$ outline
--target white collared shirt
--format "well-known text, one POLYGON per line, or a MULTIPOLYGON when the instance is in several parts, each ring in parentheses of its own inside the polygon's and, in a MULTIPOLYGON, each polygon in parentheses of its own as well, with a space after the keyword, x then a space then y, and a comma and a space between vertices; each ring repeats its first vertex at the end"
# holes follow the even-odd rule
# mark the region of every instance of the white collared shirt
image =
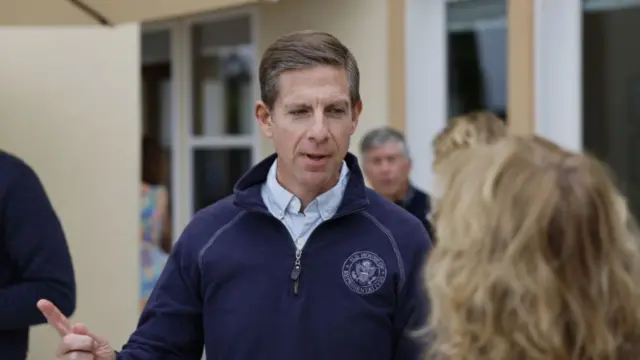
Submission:
POLYGON ((349 169, 345 162, 343 162, 338 183, 332 188, 315 199, 301 212, 302 203, 297 197, 281 186, 277 180, 277 158, 270 169, 266 182, 262 185, 261 192, 262 198, 270 213, 284 224, 292 237, 296 246, 300 250, 303 248, 312 232, 323 222, 329 219, 335 215, 342 200, 349 176, 349 169))

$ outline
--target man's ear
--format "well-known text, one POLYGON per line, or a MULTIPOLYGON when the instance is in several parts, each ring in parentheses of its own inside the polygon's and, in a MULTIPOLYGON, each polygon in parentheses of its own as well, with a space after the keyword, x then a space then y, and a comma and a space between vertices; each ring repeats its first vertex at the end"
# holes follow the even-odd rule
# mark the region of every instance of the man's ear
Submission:
POLYGON ((363 109, 363 105, 362 101, 358 101, 353 107, 352 112, 353 112, 352 119, 352 127, 350 133, 352 135, 353 135, 358 125, 360 115, 363 109))
POLYGON ((268 106, 262 101, 258 101, 255 106, 255 116, 259 124, 261 130, 264 135, 268 138, 272 138, 273 134, 272 127, 272 120, 271 113, 268 106))

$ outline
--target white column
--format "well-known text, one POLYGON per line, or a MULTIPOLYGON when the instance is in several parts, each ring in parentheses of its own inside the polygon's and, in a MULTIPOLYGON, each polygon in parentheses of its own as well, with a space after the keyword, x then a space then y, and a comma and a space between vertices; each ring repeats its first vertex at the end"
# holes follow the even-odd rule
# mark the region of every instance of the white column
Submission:
POLYGON ((535 39, 535 113, 536 133, 545 137, 569 149, 578 151, 582 149, 582 0, 535 0, 535 39))
POLYGON ((446 5, 445 1, 406 0, 405 10, 406 68, 406 132, 407 142, 414 159, 412 175, 412 180, 418 187, 428 191, 432 189, 433 176, 431 163, 433 159, 431 143, 433 138, 446 125, 447 111, 447 28, 446 5))
POLYGON ((189 222, 192 216, 192 164, 192 158, 188 140, 192 133, 192 123, 193 119, 191 109, 192 92, 191 71, 191 39, 188 27, 181 21, 171 22, 171 47, 172 109, 172 199, 173 203, 172 210, 172 219, 173 241, 177 241, 179 235, 189 222))

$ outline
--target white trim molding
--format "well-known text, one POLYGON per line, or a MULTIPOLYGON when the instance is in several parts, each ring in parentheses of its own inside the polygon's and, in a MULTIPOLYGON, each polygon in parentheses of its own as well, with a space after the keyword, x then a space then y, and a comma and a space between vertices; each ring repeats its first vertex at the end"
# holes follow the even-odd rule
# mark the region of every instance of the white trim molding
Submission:
POLYGON ((428 191, 432 190, 434 176, 432 169, 433 153, 431 144, 432 140, 445 125, 448 113, 447 106, 447 4, 443 1, 406 0, 405 10, 406 72, 406 131, 407 143, 413 155, 419 161, 414 161, 411 178, 414 184, 418 187, 428 191))
POLYGON ((534 9, 535 79, 535 125, 536 133, 549 139, 571 150, 581 151, 583 146, 582 81, 582 23, 583 13, 581 0, 536 0, 534 9))
POLYGON ((190 121, 184 121, 185 104, 189 99, 185 91, 189 91, 189 85, 185 81, 186 74, 183 66, 186 54, 188 37, 187 30, 178 23, 173 22, 170 47, 171 51, 172 121, 172 150, 171 154, 172 196, 171 202, 172 220, 172 233, 174 242, 178 240, 179 235, 189 222, 190 218, 185 212, 190 208, 188 186, 189 177, 187 176, 188 164, 185 160, 188 155, 187 138, 189 134, 189 127, 190 121))

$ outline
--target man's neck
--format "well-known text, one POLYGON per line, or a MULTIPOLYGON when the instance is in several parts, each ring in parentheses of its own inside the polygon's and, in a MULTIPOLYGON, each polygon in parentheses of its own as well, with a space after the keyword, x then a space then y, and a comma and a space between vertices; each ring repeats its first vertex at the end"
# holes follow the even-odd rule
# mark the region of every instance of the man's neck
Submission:
POLYGON ((408 181, 400 188, 400 190, 394 194, 391 195, 389 199, 390 200, 396 203, 400 203, 404 201, 409 191, 410 185, 408 181))
POLYGON ((280 175, 280 171, 276 171, 276 179, 281 186, 299 199, 301 203, 301 211, 305 209, 308 205, 320 195, 328 191, 336 185, 340 178, 340 172, 337 173, 335 177, 321 186, 313 188, 309 188, 299 184, 297 184, 292 181, 282 181, 288 177, 280 175))

